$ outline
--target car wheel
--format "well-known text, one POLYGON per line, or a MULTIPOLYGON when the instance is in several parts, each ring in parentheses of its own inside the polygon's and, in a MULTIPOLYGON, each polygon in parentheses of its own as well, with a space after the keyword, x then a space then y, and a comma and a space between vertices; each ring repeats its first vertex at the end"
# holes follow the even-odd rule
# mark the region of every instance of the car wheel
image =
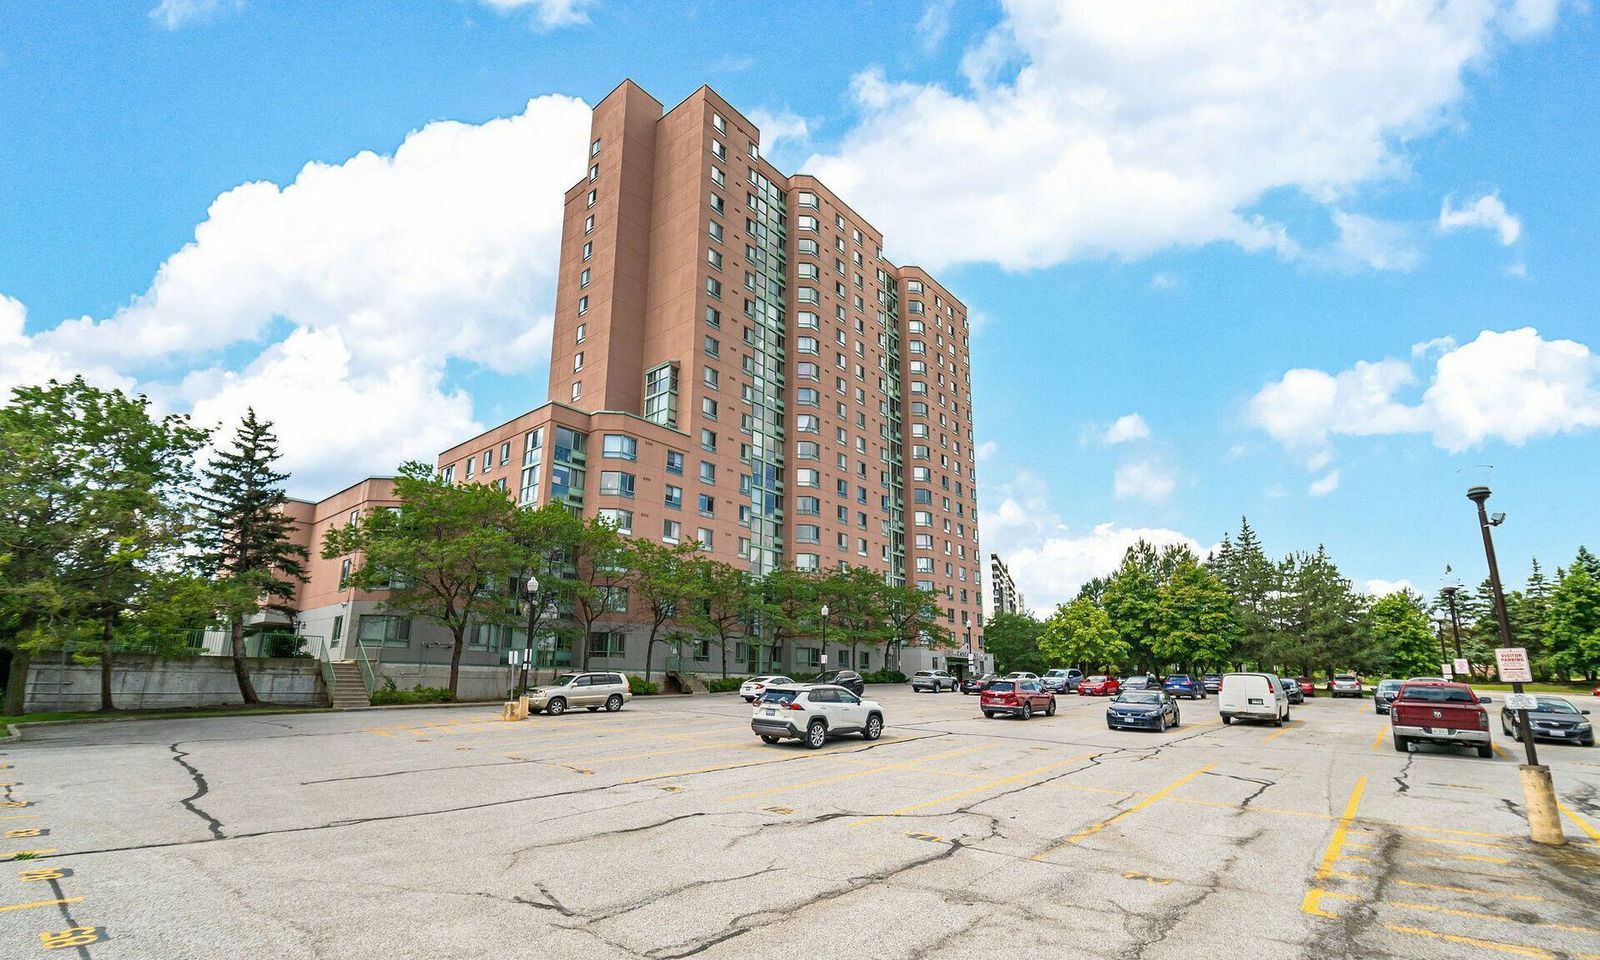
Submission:
POLYGON ((1486 759, 1493 757, 1493 750, 1491 746, 1487 745, 1482 745, 1477 748, 1478 757, 1486 759))
POLYGON ((1033 715, 1033 711, 1031 703, 1024 703, 1021 713, 1021 719, 1025 721, 1030 720, 1033 715))
POLYGON ((982 712, 985 719, 992 719, 994 715, 991 711, 985 710, 982 712))
POLYGON ((1290 711, 1286 709, 1284 715, 1280 724, 1280 726, 1289 722, 1291 717, 1290 711))
POLYGON ((1508 737, 1513 737, 1512 731, 1508 723, 1503 716, 1502 721, 1502 729, 1504 734, 1508 737))
POLYGON ((1181 726, 1181 713, 1175 710, 1172 725, 1175 728, 1181 726))
POLYGON ((1047 717, 1054 716, 1056 712, 1056 703, 1054 698, 1052 698, 1047 705, 1045 714, 1047 717))
POLYGON ((1158 732, 1165 733, 1169 727, 1165 716, 1163 714, 1159 719, 1158 732))
POLYGON ((811 749, 821 748, 826 743, 826 724, 821 720, 813 720, 807 728, 806 746, 811 749))
POLYGON ((1585 747, 1595 747, 1596 740, 1592 737, 1579 743, 1585 747))
POLYGON ((1410 742, 1408 738, 1403 737, 1396 735, 1393 739, 1393 745, 1396 752, 1408 753, 1410 748, 1410 742))
POLYGON ((1233 719, 1231 715, 1221 714, 1220 718, 1224 726, 1225 725, 1231 725, 1233 719))
POLYGON ((608 712, 616 712, 621 710, 623 705, 623 697, 619 694, 613 694, 606 701, 605 707, 608 712))
POLYGON ((866 726, 862 732, 862 735, 865 740, 872 741, 880 738, 882 731, 882 718, 875 714, 868 717, 866 726))
POLYGON ((567 708, 567 704, 564 699, 559 697, 551 700, 547 706, 547 711, 550 715, 555 716, 563 714, 567 708))
POLYGON ((776 736, 763 734, 759 736, 763 742, 771 745, 779 743, 780 738, 776 736))

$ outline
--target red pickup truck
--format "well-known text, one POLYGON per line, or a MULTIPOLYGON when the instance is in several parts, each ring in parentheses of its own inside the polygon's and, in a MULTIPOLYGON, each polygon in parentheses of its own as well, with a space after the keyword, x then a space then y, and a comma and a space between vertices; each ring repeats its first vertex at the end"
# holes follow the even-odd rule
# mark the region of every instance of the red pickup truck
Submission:
POLYGON ((1389 708, 1394 750, 1408 753, 1413 743, 1422 742, 1475 747, 1480 758, 1492 757, 1491 736, 1487 712, 1481 705, 1490 702, 1490 698, 1476 696, 1467 684, 1447 682, 1407 682, 1400 686, 1389 708))

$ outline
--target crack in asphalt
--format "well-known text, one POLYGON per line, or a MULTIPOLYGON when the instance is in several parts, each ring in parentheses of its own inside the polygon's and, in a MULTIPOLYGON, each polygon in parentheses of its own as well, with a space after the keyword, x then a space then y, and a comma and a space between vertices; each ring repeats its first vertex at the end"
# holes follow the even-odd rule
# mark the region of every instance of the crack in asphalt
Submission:
POLYGON ((195 802, 206 795, 210 788, 205 776, 193 765, 186 760, 190 753, 178 750, 182 741, 170 745, 173 759, 188 772, 195 786, 195 793, 179 801, 180 805, 206 823, 211 835, 211 840, 220 840, 225 839, 220 821, 197 806, 195 802))
POLYGON ((1408 780, 1413 763, 1415 762, 1416 754, 1408 750, 1405 763, 1400 773, 1392 778, 1397 786, 1397 793, 1404 794, 1409 792, 1410 786, 1408 780))
POLYGON ((1239 804, 1239 812, 1243 813, 1249 808, 1250 804, 1269 788, 1279 781, 1260 779, 1208 770, 1204 775, 1229 779, 1258 785, 1258 788, 1242 800, 1239 804))

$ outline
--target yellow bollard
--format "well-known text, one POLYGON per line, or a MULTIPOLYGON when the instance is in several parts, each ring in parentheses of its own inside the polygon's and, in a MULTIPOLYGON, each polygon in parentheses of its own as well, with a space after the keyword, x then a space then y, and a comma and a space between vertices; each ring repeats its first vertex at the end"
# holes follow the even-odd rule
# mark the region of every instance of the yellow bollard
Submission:
POLYGON ((527 719, 529 712, 528 700, 525 696, 516 700, 508 701, 503 704, 501 721, 518 721, 527 719))

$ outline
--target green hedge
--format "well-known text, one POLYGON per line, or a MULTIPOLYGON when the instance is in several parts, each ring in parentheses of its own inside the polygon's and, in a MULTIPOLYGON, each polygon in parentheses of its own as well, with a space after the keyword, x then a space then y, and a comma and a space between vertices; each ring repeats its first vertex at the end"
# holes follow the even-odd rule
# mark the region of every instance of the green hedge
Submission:
POLYGON ((629 676, 628 680, 630 692, 635 695, 650 695, 658 693, 660 687, 657 683, 646 681, 634 676, 629 676))
POLYGON ((419 684, 409 691, 397 689, 392 678, 387 678, 384 687, 374 691, 370 698, 370 703, 375 706, 423 703, 445 703, 453 701, 453 697, 447 688, 424 687, 419 684))
POLYGON ((727 678, 715 678, 707 681, 707 686, 710 692, 715 693, 737 691, 748 678, 744 677, 729 677, 727 678))
POLYGON ((895 684, 908 682, 908 677, 903 673, 897 670, 886 669, 862 674, 863 681, 870 684, 895 684))

